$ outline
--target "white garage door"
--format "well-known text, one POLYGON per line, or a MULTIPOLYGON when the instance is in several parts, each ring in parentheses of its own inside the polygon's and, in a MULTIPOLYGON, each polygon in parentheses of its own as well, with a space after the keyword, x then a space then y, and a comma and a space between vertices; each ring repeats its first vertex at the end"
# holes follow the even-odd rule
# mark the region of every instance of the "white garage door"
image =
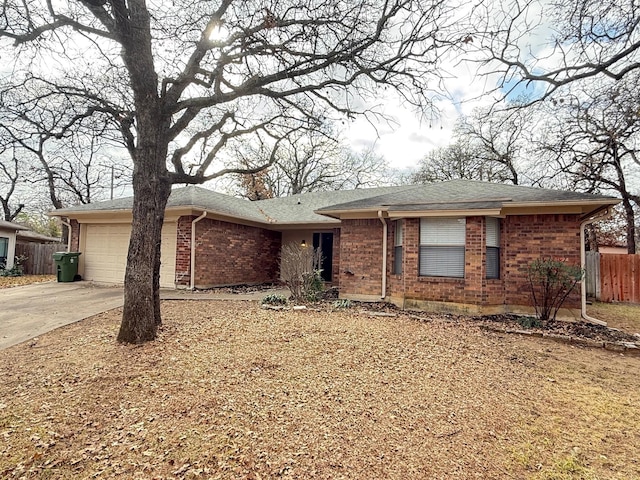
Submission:
MULTIPOLYGON (((81 250, 82 254, 81 259, 84 265, 83 279, 103 283, 122 284, 124 280, 127 254, 131 227, 127 224, 84 224, 85 234, 84 246, 81 250)), ((168 288, 174 288, 177 223, 164 223, 162 234, 160 286, 168 288)))

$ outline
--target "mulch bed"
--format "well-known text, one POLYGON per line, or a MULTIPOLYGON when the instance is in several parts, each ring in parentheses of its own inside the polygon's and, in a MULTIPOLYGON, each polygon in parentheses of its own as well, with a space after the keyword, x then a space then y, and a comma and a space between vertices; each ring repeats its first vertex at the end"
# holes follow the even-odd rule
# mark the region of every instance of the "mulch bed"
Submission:
POLYGON ((488 324, 493 324, 498 323, 508 329, 528 330, 533 332, 548 333, 600 341, 617 342, 639 342, 640 338, 632 334, 604 326, 585 322, 551 321, 541 323, 537 322, 531 317, 527 317, 503 314, 501 315, 495 315, 472 317, 472 321, 479 321, 488 324))

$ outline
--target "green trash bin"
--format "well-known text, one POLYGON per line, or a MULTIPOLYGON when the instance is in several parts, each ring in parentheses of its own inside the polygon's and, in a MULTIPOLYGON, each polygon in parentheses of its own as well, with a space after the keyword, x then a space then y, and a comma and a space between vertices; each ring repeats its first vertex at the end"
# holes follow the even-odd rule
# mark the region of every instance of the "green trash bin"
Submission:
POLYGON ((78 260, 81 253, 79 252, 56 252, 52 255, 56 264, 57 276, 57 282, 73 282, 78 271, 78 260))

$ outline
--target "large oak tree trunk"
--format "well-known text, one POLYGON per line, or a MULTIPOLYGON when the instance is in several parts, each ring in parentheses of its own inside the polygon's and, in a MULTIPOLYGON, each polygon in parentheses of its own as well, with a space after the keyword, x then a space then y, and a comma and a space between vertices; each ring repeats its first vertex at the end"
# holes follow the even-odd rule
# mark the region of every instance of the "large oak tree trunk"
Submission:
POLYGON ((138 125, 138 142, 133 157, 134 162, 133 183, 134 195, 133 199, 131 232, 124 283, 124 303, 123 316, 118 338, 119 342, 140 344, 156 338, 157 328, 161 323, 159 288, 160 284, 161 240, 165 209, 171 190, 171 183, 167 174, 166 161, 168 147, 167 120, 162 121, 161 101, 152 95, 148 95, 147 101, 139 102, 138 125))
POLYGON ((150 17, 143 0, 130 0, 126 9, 124 3, 113 4, 120 10, 116 12, 116 25, 123 48, 122 57, 128 69, 135 102, 137 139, 132 155, 134 164, 133 181, 134 197, 133 201, 131 234, 125 276, 123 317, 117 341, 125 343, 141 343, 155 339, 158 327, 161 323, 159 290, 161 237, 165 209, 171 189, 166 166, 169 137, 167 133, 171 118, 164 113, 162 101, 157 92, 158 78, 154 68, 153 53, 151 46, 150 17))
POLYGON ((143 161, 136 165, 133 179, 134 193, 132 225, 125 278, 123 317, 117 341, 128 343, 141 343, 155 339, 158 327, 161 323, 159 289, 160 285, 161 235, 164 218, 164 212, 171 189, 171 186, 161 168, 157 166, 159 162, 152 158, 147 162, 143 161))

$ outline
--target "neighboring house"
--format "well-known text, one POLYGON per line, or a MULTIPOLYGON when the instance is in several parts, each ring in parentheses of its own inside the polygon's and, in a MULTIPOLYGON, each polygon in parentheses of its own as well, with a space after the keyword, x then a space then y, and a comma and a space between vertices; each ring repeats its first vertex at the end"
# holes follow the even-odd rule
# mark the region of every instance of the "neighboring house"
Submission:
POLYGON ((18 232, 29 230, 27 227, 11 222, 0 220, 0 267, 3 266, 7 269, 11 269, 14 265, 16 238, 18 232))
MULTIPOLYGON (((162 243, 161 287, 203 288, 221 285, 278 281, 278 252, 284 243, 295 242, 320 247, 324 253, 323 272, 325 279, 338 287, 342 298, 375 301, 383 299, 404 307, 487 313, 531 310, 525 266, 537 257, 561 258, 572 264, 581 264, 581 225, 588 223, 619 200, 612 197, 481 182, 457 180, 443 183, 330 192, 319 192, 251 202, 192 186, 173 190, 167 206, 162 243)), ((123 283, 130 227, 132 198, 126 198, 54 211, 52 215, 66 217, 72 228, 71 249, 82 252, 79 269, 83 278, 97 282, 123 283)), ((569 307, 580 307, 580 297, 569 298, 569 307)))
POLYGON ((61 243, 61 237, 53 237, 38 233, 31 230, 22 230, 17 233, 16 240, 16 244, 38 244, 61 243))
POLYGON ((611 254, 626 254, 628 253, 628 249, 626 245, 598 245, 598 252, 600 253, 611 254))

